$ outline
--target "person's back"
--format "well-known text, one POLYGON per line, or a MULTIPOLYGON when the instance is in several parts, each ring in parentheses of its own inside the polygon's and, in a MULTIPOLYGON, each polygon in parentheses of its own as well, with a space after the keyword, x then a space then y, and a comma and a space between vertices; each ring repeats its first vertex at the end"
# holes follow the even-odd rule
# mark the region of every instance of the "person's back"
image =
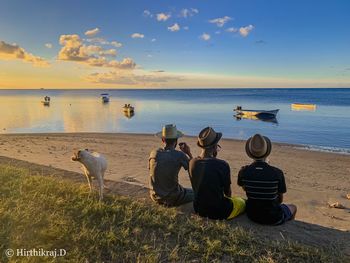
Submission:
POLYGON ((230 187, 231 183, 230 176, 230 169, 228 164, 222 160, 214 158, 200 158, 198 157, 191 160, 189 170, 192 187, 195 193, 194 208, 195 212, 204 217, 208 217, 212 219, 227 219, 231 212, 233 205, 231 201, 227 198, 224 195, 225 188, 230 187))
POLYGON ((164 198, 168 198, 172 199, 177 197, 179 191, 181 191, 181 188, 178 182, 178 174, 182 166, 186 170, 188 170, 188 160, 186 156, 183 152, 172 149, 168 149, 160 148, 156 150, 153 150, 150 154, 149 160, 150 170, 150 182, 151 194, 154 199, 164 198))
POLYGON ((256 134, 246 141, 246 152, 249 157, 255 160, 252 164, 242 167, 238 174, 238 179, 237 184, 242 187, 245 191, 248 199, 246 203, 246 208, 247 216, 253 221, 258 223, 274 225, 283 223, 294 218, 297 210, 296 206, 292 204, 283 204, 283 195, 286 191, 286 186, 283 172, 279 169, 270 165, 265 161, 271 152, 272 146, 271 141, 266 137, 259 134, 256 134))
POLYGON ((151 199, 159 204, 170 206, 176 206, 193 201, 193 193, 192 189, 182 187, 178 181, 178 175, 182 166, 186 170, 188 170, 189 159, 192 158, 189 146, 185 143, 180 143, 179 146, 181 151, 176 150, 177 142, 178 138, 184 135, 179 131, 178 131, 175 125, 170 124, 163 127, 162 131, 155 135, 161 138, 164 145, 164 147, 151 151, 149 158, 149 170, 150 174, 149 178, 150 186, 150 195, 151 199))
POLYGON ((286 187, 283 172, 279 169, 261 161, 257 161, 241 169, 238 176, 238 185, 242 186, 246 192, 248 200, 246 203, 246 213, 250 219, 256 222, 264 224, 275 224, 282 220, 283 215, 283 211, 280 205, 279 194, 286 192, 286 187))

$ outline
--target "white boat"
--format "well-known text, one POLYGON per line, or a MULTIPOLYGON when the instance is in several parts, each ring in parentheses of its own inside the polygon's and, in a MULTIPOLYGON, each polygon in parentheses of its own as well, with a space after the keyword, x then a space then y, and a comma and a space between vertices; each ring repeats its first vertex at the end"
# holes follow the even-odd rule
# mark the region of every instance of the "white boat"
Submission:
POLYGON ((237 108, 233 110, 236 112, 236 116, 254 116, 264 118, 262 117, 269 118, 276 118, 276 117, 278 113, 279 109, 271 110, 254 110, 242 109, 242 107, 241 106, 237 106, 237 108))
POLYGON ((103 103, 108 103, 110 99, 109 96, 109 94, 107 93, 103 93, 102 92, 101 97, 103 103))

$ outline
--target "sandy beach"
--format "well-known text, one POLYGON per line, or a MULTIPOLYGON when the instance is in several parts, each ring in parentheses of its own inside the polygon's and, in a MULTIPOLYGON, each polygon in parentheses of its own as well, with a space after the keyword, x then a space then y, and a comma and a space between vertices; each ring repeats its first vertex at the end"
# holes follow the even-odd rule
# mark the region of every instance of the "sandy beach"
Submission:
MULTIPOLYGON (((344 242, 350 241, 350 200, 346 199, 346 194, 350 193, 350 155, 345 155, 299 149, 293 145, 273 144, 273 149, 269 159, 271 165, 279 166, 285 173, 287 188, 287 192, 284 199, 286 203, 294 203, 299 207, 296 220, 302 222, 302 233, 296 233, 307 239, 307 235, 317 235, 327 243, 327 237, 324 232, 317 233, 317 229, 312 232, 308 226, 316 225, 339 235, 344 242), (330 208, 328 204, 338 202, 345 206, 345 209, 330 208)), ((103 153, 107 157, 109 164, 106 179, 110 180, 107 185, 113 185, 113 181, 122 183, 123 187, 118 189, 127 194, 129 189, 141 188, 143 197, 147 198, 148 176, 148 155, 151 150, 160 146, 160 140, 152 135, 130 134, 109 134, 77 133, 75 134, 13 134, 0 136, 0 156, 26 161, 28 167, 33 163, 74 172, 81 173, 80 164, 70 161, 73 151, 85 148, 103 153)), ((241 166, 249 163, 250 159, 245 154, 243 141, 224 139, 220 142, 222 149, 218 156, 230 164, 231 169, 232 191, 234 195, 244 196, 244 192, 236 184, 237 174, 241 166)), ((181 140, 188 143, 194 156, 198 155, 200 151, 196 144, 196 137, 185 137, 181 140)), ((185 186, 190 187, 190 182, 186 171, 181 171, 180 182, 185 186)), ((290 231, 296 231, 291 227, 290 231)))

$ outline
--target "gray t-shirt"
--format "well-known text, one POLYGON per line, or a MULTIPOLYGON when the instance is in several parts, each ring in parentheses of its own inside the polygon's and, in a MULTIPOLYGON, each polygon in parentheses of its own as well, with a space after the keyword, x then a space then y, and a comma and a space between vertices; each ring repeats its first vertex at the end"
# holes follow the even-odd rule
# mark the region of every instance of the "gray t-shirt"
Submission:
POLYGON ((178 174, 182 166, 186 170, 188 170, 189 162, 189 158, 182 152, 174 149, 170 149, 158 148, 160 149, 154 150, 150 153, 149 161, 150 181, 150 186, 151 196, 155 199, 174 199, 180 195, 178 194, 182 194, 183 188, 179 185, 178 180, 178 174))

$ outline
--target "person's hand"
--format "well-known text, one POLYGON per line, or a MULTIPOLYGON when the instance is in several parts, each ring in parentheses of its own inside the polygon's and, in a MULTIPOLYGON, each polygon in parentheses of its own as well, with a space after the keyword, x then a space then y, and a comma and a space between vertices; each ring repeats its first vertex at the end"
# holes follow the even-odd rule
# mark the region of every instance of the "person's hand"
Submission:
POLYGON ((190 148, 185 142, 181 142, 180 144, 179 142, 179 146, 180 150, 189 156, 191 156, 190 148))

